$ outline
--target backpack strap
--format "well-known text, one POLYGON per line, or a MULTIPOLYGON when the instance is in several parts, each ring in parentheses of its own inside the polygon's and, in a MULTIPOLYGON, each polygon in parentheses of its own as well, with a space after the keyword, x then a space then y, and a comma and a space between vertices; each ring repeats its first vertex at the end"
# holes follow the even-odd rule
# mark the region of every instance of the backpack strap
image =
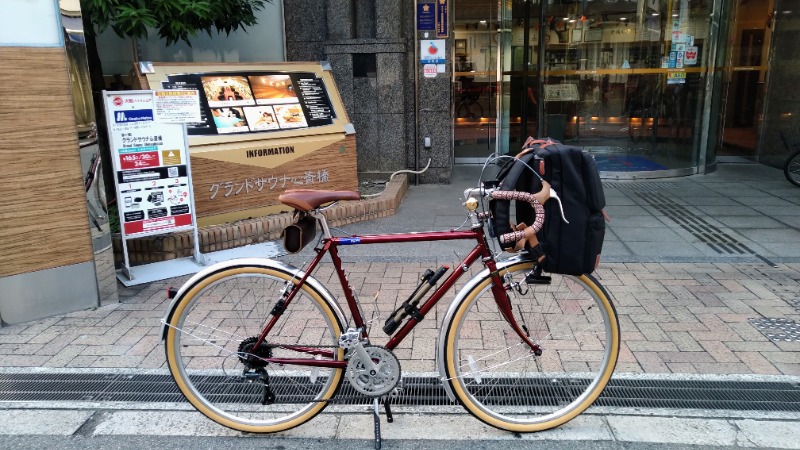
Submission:
POLYGON ((547 146, 559 142, 550 138, 535 138, 530 135, 522 145, 523 154, 528 151, 532 148, 537 145, 543 148, 547 146))

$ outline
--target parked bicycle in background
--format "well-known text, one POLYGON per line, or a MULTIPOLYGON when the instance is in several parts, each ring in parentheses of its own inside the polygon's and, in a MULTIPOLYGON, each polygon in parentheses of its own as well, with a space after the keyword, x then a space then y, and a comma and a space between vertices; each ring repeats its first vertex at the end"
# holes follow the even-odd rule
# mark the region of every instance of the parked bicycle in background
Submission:
POLYGON ((784 130, 780 133, 785 146, 791 153, 784 163, 784 174, 788 181, 796 186, 800 187, 800 134, 795 130, 792 131, 784 130))

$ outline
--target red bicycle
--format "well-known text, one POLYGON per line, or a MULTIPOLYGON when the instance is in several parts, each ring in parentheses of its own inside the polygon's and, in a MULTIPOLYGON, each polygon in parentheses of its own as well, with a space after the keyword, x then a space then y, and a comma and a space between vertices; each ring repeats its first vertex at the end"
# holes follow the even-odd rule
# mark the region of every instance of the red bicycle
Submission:
POLYGON ((306 235, 299 242, 308 242, 318 223, 323 233, 316 245, 314 258, 303 270, 269 259, 239 259, 208 267, 171 294, 173 301, 164 318, 162 331, 169 369, 184 396, 202 413, 224 426, 247 432, 278 432, 303 424, 334 402, 343 379, 375 406, 376 426, 379 400, 386 406, 393 393, 403 389, 401 367, 395 350, 436 305, 477 262, 485 266, 458 291, 442 321, 436 346, 437 368, 450 399, 457 399, 474 416, 492 426, 516 432, 534 432, 558 426, 581 414, 601 394, 615 367, 621 342, 618 320, 610 296, 593 276, 542 275, 535 261, 523 254, 497 261, 484 232, 488 214, 478 211, 483 201, 503 193, 486 187, 465 190, 470 229, 380 235, 332 236, 322 205, 359 198, 358 192, 302 190, 284 192, 279 200, 295 209, 301 227, 292 231, 306 235), (458 265, 425 272, 411 295, 384 318, 381 332, 391 336, 385 346, 371 345, 369 325, 343 267, 339 252, 344 246, 418 242, 472 240, 475 246, 458 265), (313 277, 328 254, 341 288, 347 313, 324 284, 313 277))

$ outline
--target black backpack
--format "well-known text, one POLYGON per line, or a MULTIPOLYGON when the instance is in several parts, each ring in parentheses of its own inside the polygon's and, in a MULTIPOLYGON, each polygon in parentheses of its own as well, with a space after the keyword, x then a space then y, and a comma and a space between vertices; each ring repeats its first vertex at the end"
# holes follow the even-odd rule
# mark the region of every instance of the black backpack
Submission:
MULTIPOLYGON (((545 272, 575 275, 593 272, 599 262, 605 231, 605 217, 602 211, 606 203, 598 169, 593 157, 578 147, 565 145, 553 140, 529 140, 527 148, 511 162, 502 167, 495 182, 497 190, 536 193, 542 190, 542 179, 548 182, 560 198, 567 223, 562 218, 558 200, 551 198, 543 205, 545 219, 541 229, 536 234, 539 244, 538 248, 527 248, 528 252, 537 258, 543 253, 545 257, 540 265, 545 272)), ((490 203, 492 214, 492 228, 502 248, 510 251, 513 247, 499 239, 502 235, 512 232, 511 200, 493 199, 490 203)), ((533 224, 536 218, 535 210, 526 201, 513 201, 515 208, 515 223, 533 224)))

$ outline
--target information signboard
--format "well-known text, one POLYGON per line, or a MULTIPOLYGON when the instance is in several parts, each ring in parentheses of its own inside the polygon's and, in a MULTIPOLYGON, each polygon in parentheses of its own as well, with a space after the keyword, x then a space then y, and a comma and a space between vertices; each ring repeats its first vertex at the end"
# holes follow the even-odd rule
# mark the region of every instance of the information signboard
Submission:
POLYGON ((277 198, 286 189, 297 188, 339 190, 356 190, 358 186, 356 168, 356 135, 334 81, 331 68, 327 63, 288 62, 284 63, 154 63, 154 73, 146 75, 147 86, 182 91, 189 89, 199 92, 200 120, 188 124, 193 192, 198 226, 208 226, 277 213, 286 209, 277 198))
POLYGON ((573 84, 549 84, 544 86, 545 90, 545 101, 578 101, 579 97, 577 85, 573 84))
POLYGON ((193 204, 189 178, 187 147, 183 123, 156 122, 156 97, 152 91, 106 92, 105 100, 108 117, 108 126, 113 166, 115 171, 121 230, 125 236, 130 238, 183 230, 193 227, 193 204))

